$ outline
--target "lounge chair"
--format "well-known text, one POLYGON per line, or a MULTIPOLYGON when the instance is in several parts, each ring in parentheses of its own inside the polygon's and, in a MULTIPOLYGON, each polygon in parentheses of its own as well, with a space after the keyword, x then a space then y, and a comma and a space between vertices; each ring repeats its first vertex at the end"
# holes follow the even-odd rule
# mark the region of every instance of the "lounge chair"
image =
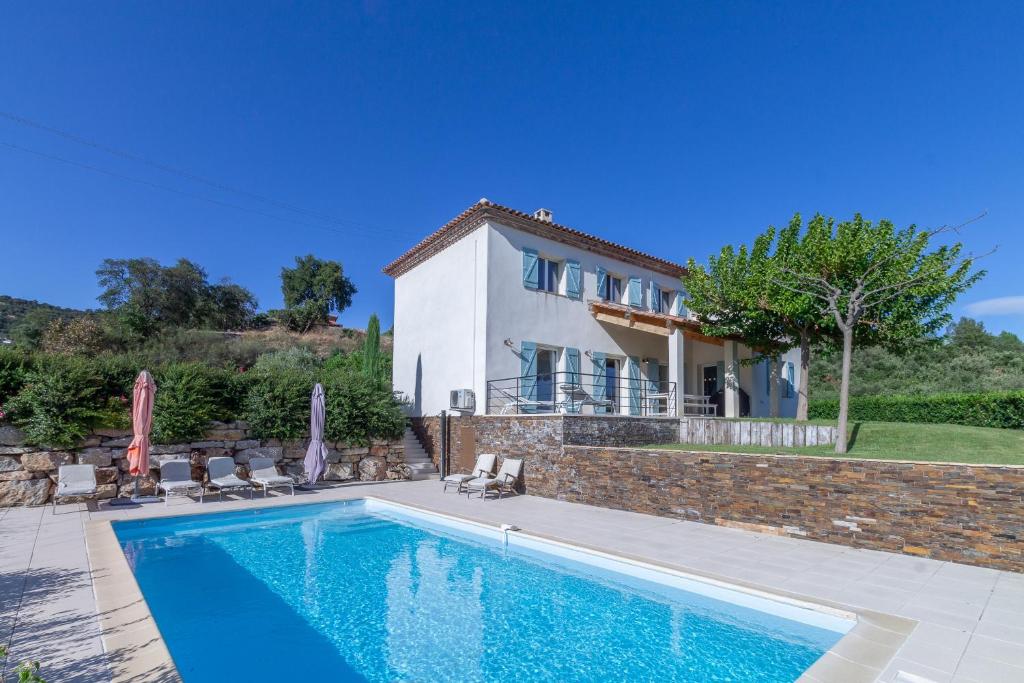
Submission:
POLYGON ((492 477, 481 477, 468 480, 465 484, 468 497, 474 491, 480 491, 480 497, 484 498, 487 491, 492 489, 497 490, 499 499, 503 492, 508 493, 514 492, 514 488, 518 482, 522 471, 523 459, 513 459, 505 458, 496 476, 492 477))
POLYGON ((290 488, 291 495, 294 495, 294 482, 291 477, 280 475, 277 470, 273 460, 266 457, 250 458, 249 466, 250 472, 250 482, 262 488, 264 497, 270 488, 282 487, 286 486, 290 488))
POLYGON ((93 495, 97 493, 97 483, 95 471, 95 465, 63 465, 59 467, 57 488, 53 498, 53 504, 51 510, 52 515, 55 511, 56 505, 59 498, 73 497, 87 495, 93 495))
POLYGON ((163 490, 165 507, 168 503, 169 499, 172 495, 179 495, 187 497, 197 491, 202 497, 203 489, 201 483, 191 480, 191 463, 187 460, 170 460, 160 464, 160 480, 157 484, 157 493, 163 490))
POLYGON ((457 493, 461 493, 466 482, 476 478, 489 477, 494 468, 496 461, 496 455, 484 453, 479 455, 477 459, 472 474, 452 474, 443 478, 444 486, 444 492, 446 492, 448 487, 453 484, 457 486, 457 493))
POLYGON ((222 501, 224 491, 241 490, 248 490, 250 499, 252 498, 253 484, 236 476, 234 459, 226 456, 209 458, 207 465, 209 480, 206 488, 217 490, 222 501))

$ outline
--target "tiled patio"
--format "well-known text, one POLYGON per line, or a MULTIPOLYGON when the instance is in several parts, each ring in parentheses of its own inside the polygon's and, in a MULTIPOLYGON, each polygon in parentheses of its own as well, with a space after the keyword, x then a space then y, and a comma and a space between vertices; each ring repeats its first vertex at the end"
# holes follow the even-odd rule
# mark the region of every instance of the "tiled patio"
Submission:
MULTIPOLYGON (((10 643, 14 658, 38 658, 44 662, 44 675, 51 681, 101 681, 110 679, 110 668, 103 651, 84 537, 84 523, 91 520, 220 511, 259 505, 278 505, 373 496, 487 523, 512 523, 527 531, 602 550, 760 587, 911 618, 920 621, 894 660, 872 671, 844 661, 851 674, 879 674, 879 681, 894 681, 900 670, 935 681, 980 682, 1024 681, 1024 575, 737 530, 526 496, 484 501, 442 492, 436 480, 341 487, 312 494, 198 504, 174 500, 168 508, 161 504, 86 512, 62 505, 55 516, 43 508, 0 509, 3 544, 0 548, 0 638, 10 643)), ((870 643, 860 643, 861 650, 870 650, 870 643)))

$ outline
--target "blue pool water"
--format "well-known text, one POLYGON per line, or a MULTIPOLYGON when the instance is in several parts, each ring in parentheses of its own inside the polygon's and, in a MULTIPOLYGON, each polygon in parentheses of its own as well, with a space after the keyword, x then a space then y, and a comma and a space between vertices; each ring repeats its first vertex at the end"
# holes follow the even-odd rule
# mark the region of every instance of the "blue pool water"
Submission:
POLYGON ((499 540, 467 534, 359 502, 293 506, 271 510, 224 513, 114 524, 116 534, 185 683, 209 681, 587 681, 793 681, 843 634, 683 590, 652 584, 536 552, 504 548, 499 540))

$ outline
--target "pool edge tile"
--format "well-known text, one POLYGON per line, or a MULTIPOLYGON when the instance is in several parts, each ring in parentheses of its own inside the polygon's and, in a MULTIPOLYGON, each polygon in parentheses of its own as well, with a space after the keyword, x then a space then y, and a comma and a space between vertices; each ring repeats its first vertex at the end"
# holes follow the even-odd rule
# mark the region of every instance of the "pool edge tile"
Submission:
POLYGON ((115 535, 110 520, 90 520, 85 525, 86 545, 103 646, 109 662, 112 683, 118 683, 144 680, 165 683, 181 683, 181 678, 115 535))

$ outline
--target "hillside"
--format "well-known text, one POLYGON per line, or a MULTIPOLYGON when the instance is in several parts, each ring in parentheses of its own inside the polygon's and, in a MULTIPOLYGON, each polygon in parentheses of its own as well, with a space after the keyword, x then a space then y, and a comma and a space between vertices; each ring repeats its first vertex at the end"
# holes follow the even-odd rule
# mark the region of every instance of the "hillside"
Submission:
POLYGON ((35 315, 45 315, 51 318, 62 317, 69 318, 84 314, 82 310, 54 306, 50 304, 3 295, 0 295, 0 339, 6 339, 11 337, 11 331, 25 317, 38 311, 35 315))

